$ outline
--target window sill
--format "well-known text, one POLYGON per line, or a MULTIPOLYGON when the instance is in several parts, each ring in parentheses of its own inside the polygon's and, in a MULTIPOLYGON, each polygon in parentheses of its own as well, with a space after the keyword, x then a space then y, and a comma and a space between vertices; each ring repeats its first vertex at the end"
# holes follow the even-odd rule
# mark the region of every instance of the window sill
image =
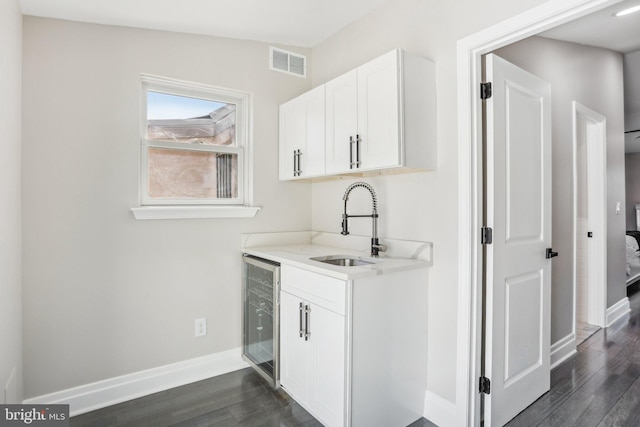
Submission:
POLYGON ((253 218, 262 207, 238 206, 142 206, 138 207, 130 208, 136 220, 171 219, 197 219, 220 218, 253 218))

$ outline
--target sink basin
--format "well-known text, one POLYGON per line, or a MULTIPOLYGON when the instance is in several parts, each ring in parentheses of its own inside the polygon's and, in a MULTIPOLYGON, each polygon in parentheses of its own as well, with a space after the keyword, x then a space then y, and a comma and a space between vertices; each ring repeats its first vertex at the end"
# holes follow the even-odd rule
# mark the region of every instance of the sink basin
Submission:
POLYGON ((332 255, 328 256, 322 256, 309 258, 312 260, 334 265, 341 266, 360 266, 373 264, 373 262, 367 261, 361 259, 348 256, 344 255, 332 255))

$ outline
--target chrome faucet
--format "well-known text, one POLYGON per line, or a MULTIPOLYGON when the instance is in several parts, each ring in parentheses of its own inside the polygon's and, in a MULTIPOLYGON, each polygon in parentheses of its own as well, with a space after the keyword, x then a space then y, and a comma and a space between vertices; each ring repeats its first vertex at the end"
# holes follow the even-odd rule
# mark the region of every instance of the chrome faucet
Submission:
POLYGON ((344 211, 342 217, 342 228, 341 235, 349 235, 348 226, 348 219, 354 217, 372 217, 371 257, 378 257, 380 251, 386 251, 386 246, 379 243, 377 232, 377 221, 378 217, 377 206, 377 198, 374 189, 368 183, 362 182, 357 182, 352 184, 347 188, 343 197, 344 203, 344 211), (350 192, 357 187, 363 187, 369 191, 372 197, 372 202, 373 206, 371 215, 351 215, 347 214, 347 204, 350 192))

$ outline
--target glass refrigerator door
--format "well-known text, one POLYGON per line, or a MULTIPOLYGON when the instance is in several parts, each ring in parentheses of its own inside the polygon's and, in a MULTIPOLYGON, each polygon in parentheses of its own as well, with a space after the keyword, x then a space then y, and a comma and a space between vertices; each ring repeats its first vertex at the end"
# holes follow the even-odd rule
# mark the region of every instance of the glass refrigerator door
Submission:
POLYGON ((243 352, 246 359, 264 376, 275 386, 278 387, 278 306, 277 302, 279 275, 279 270, 278 266, 253 259, 245 256, 244 269, 244 335, 243 352))

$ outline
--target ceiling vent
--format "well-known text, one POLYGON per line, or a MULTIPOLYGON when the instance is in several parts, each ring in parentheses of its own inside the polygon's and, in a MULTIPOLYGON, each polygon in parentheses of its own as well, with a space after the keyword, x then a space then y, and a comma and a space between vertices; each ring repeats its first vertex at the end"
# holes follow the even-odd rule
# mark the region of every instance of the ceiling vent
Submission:
POLYGON ((272 47, 270 47, 270 69, 301 77, 306 78, 306 57, 295 53, 272 47))

